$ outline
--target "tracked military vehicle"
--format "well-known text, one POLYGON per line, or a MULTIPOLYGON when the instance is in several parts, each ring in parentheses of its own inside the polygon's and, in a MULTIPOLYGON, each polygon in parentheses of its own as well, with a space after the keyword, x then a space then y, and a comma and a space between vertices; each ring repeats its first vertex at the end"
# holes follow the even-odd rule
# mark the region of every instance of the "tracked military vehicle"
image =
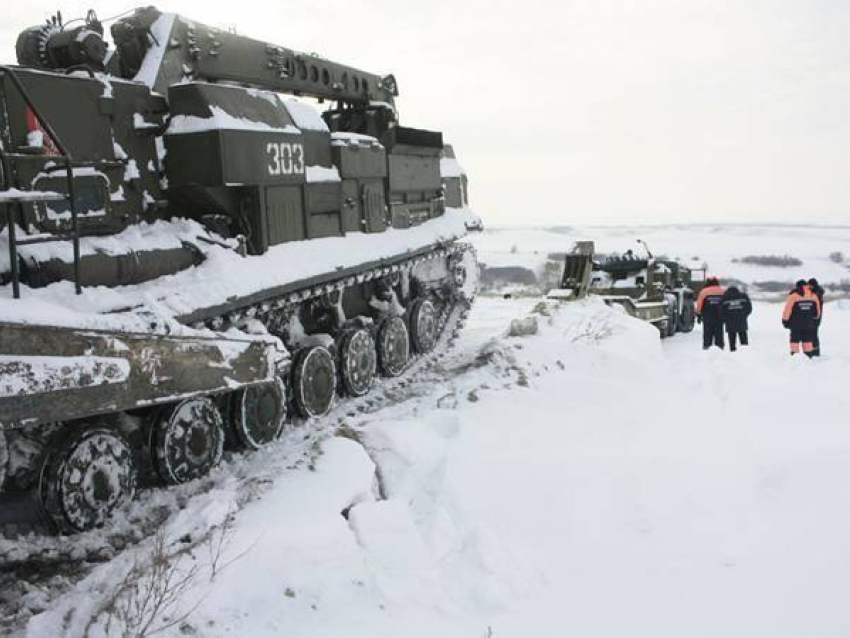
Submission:
POLYGON ((620 305, 630 315, 655 325, 662 337, 670 337, 679 332, 689 332, 693 330, 696 317, 695 308, 696 298, 705 281, 705 269, 692 269, 674 260, 656 258, 643 243, 646 255, 640 256, 631 251, 597 259, 593 241, 580 241, 566 257, 560 288, 550 291, 549 298, 564 300, 580 299, 590 294, 602 297, 607 303, 620 305))
POLYGON ((14 520, 31 505, 60 531, 86 530, 104 523, 141 482, 175 485, 202 476, 220 461, 225 444, 253 450, 276 440, 287 426, 328 414, 337 398, 369 394, 377 376, 403 376, 413 360, 444 348, 459 328, 475 293, 477 268, 473 251, 461 237, 481 223, 468 209, 466 176, 439 132, 401 126, 395 104, 399 89, 393 75, 381 76, 146 7, 111 24, 111 45, 96 14, 65 24, 60 15, 20 33, 17 43, 18 66, 0 67, 0 246, 0 522, 14 520), (321 115, 304 97, 328 106, 321 115))

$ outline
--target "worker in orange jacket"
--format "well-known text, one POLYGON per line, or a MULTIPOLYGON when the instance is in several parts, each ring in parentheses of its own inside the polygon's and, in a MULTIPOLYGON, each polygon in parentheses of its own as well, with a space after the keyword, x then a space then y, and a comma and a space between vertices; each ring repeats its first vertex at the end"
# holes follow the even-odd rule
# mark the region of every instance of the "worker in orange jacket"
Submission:
POLYGON ((819 298, 805 280, 799 280, 791 294, 787 298, 782 317, 784 327, 790 330, 790 351, 793 356, 801 351, 811 358, 814 354, 817 329, 821 314, 821 306, 819 298))
POLYGON ((725 290, 720 284, 718 278, 713 276, 706 279, 706 285, 699 294, 696 305, 697 321, 703 325, 703 349, 708 350, 713 344, 722 349, 725 347, 723 329, 722 306, 725 290))

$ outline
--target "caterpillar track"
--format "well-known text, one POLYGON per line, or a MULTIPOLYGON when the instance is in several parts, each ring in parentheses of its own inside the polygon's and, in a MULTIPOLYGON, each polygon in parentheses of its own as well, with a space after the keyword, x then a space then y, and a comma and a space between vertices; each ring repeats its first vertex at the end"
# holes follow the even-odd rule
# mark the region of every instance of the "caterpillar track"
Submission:
MULTIPOLYGON (((0 589, 7 592, 5 599, 0 599, 0 628, 12 629, 33 612, 23 603, 28 592, 40 590, 56 595, 84 576, 96 565, 112 559, 120 552, 153 535, 164 520, 218 486, 222 480, 237 480, 237 503, 240 507, 254 499, 283 472, 309 462, 320 441, 346 426, 350 419, 368 419, 368 415, 407 399, 411 389, 421 385, 428 387, 445 375, 438 363, 451 349, 466 320, 473 298, 461 294, 441 313, 440 332, 432 350, 412 356, 401 376, 376 378, 370 392, 362 396, 341 395, 325 417, 307 419, 296 417, 287 422, 287 429, 264 464, 264 471, 258 474, 255 466, 246 467, 245 461, 254 455, 228 454, 221 466, 213 469, 211 475, 172 488, 148 487, 144 499, 123 505, 110 526, 78 534, 72 539, 55 536, 53 526, 38 517, 23 525, 20 520, 13 526, 6 526, 11 537, 0 541, 0 589)), ((475 257, 470 245, 459 245, 448 254, 462 254, 466 260, 475 257)))
POLYGON ((183 401, 147 409, 101 415, 33 428, 20 428, 6 432, 6 450, 27 452, 12 454, 7 480, 9 485, 0 515, 7 538, 29 530, 75 532, 97 527, 133 493, 135 485, 179 485, 201 478, 219 463, 225 440, 229 449, 258 449, 276 440, 287 429, 309 431, 339 402, 348 410, 365 411, 382 402, 369 393, 379 373, 386 379, 381 385, 385 392, 404 388, 405 379, 442 354, 460 331, 473 298, 477 273, 474 252, 469 244, 459 243, 341 280, 291 293, 283 299, 269 300, 206 319, 205 325, 230 331, 261 326, 281 341, 291 356, 270 381, 233 392, 201 393, 183 401), (78 450, 78 437, 110 438, 125 443, 130 454, 110 457, 108 468, 86 466, 82 460, 71 458, 76 468, 97 478, 99 473, 118 472, 118 482, 110 486, 121 497, 87 500, 70 492, 54 455, 70 436, 78 450), (359 305, 372 308, 368 314, 342 317, 345 308, 359 305), (179 428, 191 430, 192 442, 168 439, 179 428), (420 274, 442 271, 442 276, 426 282, 420 274))

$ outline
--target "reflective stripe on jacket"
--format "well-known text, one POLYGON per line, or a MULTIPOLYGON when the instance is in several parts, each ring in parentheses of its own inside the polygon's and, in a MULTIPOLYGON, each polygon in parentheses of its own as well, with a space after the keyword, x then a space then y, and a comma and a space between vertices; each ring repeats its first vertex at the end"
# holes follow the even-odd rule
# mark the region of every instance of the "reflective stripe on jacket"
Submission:
POLYGON ((703 320, 720 319, 722 311, 722 302, 725 291, 723 287, 719 285, 706 286, 700 293, 696 305, 696 311, 698 315, 702 315, 703 320))
POLYGON ((811 329, 816 327, 821 311, 819 298, 811 290, 810 286, 804 286, 802 295, 795 289, 787 298, 782 317, 784 322, 787 322, 789 327, 797 329, 811 329))
POLYGON ((722 313, 724 323, 727 331, 732 331, 739 332, 748 330, 748 323, 747 319, 752 311, 752 306, 749 297, 744 293, 738 293, 738 296, 730 296, 728 290, 722 301, 723 310, 722 313))

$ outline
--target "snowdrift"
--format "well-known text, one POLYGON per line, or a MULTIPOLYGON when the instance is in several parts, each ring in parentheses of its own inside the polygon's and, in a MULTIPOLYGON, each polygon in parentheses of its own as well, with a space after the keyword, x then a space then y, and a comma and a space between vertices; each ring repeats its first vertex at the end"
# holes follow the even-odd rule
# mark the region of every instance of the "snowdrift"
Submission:
POLYGON ((843 387, 850 369, 847 302, 828 304, 823 329, 824 359, 789 358, 775 304, 755 304, 750 347, 737 353, 701 350, 697 334, 661 343, 655 329, 593 299, 561 307, 490 298, 478 304, 455 354, 403 386, 387 387, 385 408, 334 414, 333 425, 314 437, 297 431, 266 451, 233 459, 210 478, 209 490, 184 502, 162 494, 133 507, 163 507, 167 512, 159 533, 92 570, 83 581, 29 594, 32 617, 20 630, 26 636, 114 635, 139 627, 135 603, 145 591, 144 567, 157 559, 174 566, 173 582, 185 583, 176 602, 154 616, 150 626, 166 635, 343 637, 420 636, 838 636, 850 630, 846 616, 850 500, 837 487, 850 479, 850 434, 845 426, 850 400, 843 387), (524 337, 509 337, 516 318, 537 325, 524 337))

